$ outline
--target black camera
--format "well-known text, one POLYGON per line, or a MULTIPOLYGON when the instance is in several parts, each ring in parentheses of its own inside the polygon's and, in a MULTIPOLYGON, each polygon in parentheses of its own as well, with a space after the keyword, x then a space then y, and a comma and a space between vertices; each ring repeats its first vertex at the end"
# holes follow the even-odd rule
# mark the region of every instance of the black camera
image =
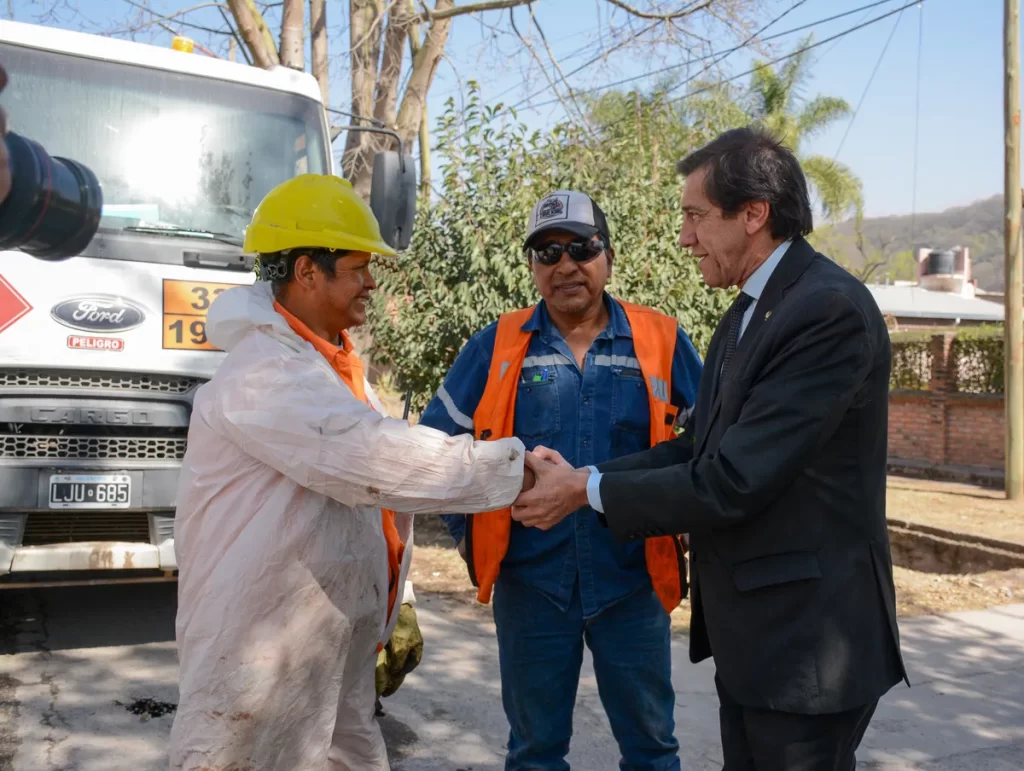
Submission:
POLYGON ((102 190, 96 175, 84 165, 71 159, 51 157, 39 143, 13 133, 7 133, 4 138, 10 159, 12 185, 7 198, 0 206, 0 250, 18 249, 41 259, 60 260, 79 254, 90 242, 98 229, 102 210, 102 190))

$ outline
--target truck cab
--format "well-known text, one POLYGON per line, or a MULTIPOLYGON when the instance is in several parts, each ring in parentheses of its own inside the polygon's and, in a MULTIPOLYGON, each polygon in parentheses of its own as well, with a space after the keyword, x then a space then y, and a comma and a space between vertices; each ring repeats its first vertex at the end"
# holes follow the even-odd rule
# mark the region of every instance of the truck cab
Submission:
POLYGON ((205 335, 205 316, 214 298, 228 287, 254 282, 253 259, 241 252, 243 231, 255 207, 274 186, 300 173, 333 173, 330 134, 317 82, 310 75, 279 67, 267 71, 189 52, 0 20, 0 57, 10 81, 0 97, 10 130, 39 142, 51 156, 72 158, 91 168, 101 183, 104 199, 98 232, 81 254, 51 262, 17 251, 0 251, 0 586, 173 578, 176 569, 173 542, 175 496, 194 394, 212 376, 225 354, 212 346, 205 335))

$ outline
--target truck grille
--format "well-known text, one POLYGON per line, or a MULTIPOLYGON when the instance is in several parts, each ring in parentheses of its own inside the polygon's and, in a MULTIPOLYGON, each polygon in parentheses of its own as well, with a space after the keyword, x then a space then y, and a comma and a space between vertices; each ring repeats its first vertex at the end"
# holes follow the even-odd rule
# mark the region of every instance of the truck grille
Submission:
POLYGON ((30 369, 2 369, 0 373, 0 388, 73 388, 138 391, 178 394, 186 393, 206 382, 203 378, 183 376, 129 373, 48 370, 30 369))
POLYGON ((28 514, 22 541, 24 546, 36 546, 85 541, 113 541, 150 543, 149 519, 147 513, 131 512, 87 512, 59 511, 28 514))
POLYGON ((186 437, 69 436, 63 435, 16 434, 0 434, 0 458, 39 459, 154 460, 179 460, 184 457, 186 446, 186 437))

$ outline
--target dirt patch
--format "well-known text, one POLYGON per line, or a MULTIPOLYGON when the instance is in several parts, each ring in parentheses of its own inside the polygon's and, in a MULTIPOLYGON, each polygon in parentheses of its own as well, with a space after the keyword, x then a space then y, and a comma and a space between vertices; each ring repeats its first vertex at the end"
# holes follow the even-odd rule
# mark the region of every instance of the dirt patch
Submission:
POLYGON ((900 616, 929 615, 986 608, 1006 604, 1024 602, 1024 569, 1005 570, 965 575, 926 573, 895 566, 894 573, 896 589, 897 611, 900 616))
POLYGON ((949 531, 969 534, 999 541, 1006 541, 1024 544, 1024 505, 1007 501, 1002 492, 964 484, 897 477, 889 477, 887 493, 887 516, 891 519, 900 519, 949 531))

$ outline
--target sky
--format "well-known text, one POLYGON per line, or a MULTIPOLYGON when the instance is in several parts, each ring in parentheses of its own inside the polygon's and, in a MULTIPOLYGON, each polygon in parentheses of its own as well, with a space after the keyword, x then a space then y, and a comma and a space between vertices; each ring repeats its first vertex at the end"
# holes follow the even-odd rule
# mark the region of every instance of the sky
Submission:
MULTIPOLYGON (((816 48, 805 97, 822 94, 844 98, 857 112, 806 143, 802 151, 834 157, 851 167, 863 182, 867 216, 878 216, 942 210, 1003 192, 1003 4, 997 0, 922 0, 917 5, 816 48), (877 65, 877 71, 865 95, 865 89, 877 65)), ((447 97, 459 94, 460 80, 479 80, 484 100, 516 103, 547 85, 537 71, 525 82, 510 36, 489 45, 487 24, 507 22, 507 13, 456 19, 447 45, 447 60, 440 65, 428 102, 432 119, 442 114, 447 97)), ((600 0, 536 0, 534 13, 565 73, 592 58, 609 4, 600 0)), ((651 70, 684 61, 683 53, 662 52, 654 62, 632 54, 618 55, 567 78, 575 89, 593 88, 622 78, 638 77, 630 86, 649 87, 651 70)), ((798 5, 763 34, 778 33, 868 5, 873 0, 765 0, 763 24, 798 5)), ((772 41, 774 56, 789 53, 808 32, 817 42, 906 5, 909 0, 887 0, 877 6, 772 41)), ((343 109, 349 105, 345 52, 349 35, 340 25, 347 2, 328 0, 332 66, 332 102, 343 109)), ((62 16, 48 23, 75 29, 83 29, 83 17, 95 25, 87 31, 114 29, 133 11, 128 0, 77 0, 80 17, 62 16)), ((551 127, 566 115, 557 104, 536 108, 520 107, 520 118, 533 128, 551 127)), ((720 63, 727 75, 738 75, 750 67, 751 53, 741 50, 720 63)), ((32 22, 32 0, 14 0, 15 19, 32 22)), ((220 24, 216 10, 207 8, 185 18, 204 24, 220 24)), ((195 3, 151 0, 150 7, 169 13, 195 3)), ((171 34, 158 29, 136 39, 167 46, 171 34)), ((529 30, 528 11, 520 9, 517 18, 520 30, 529 30)), ((535 98, 535 103, 551 99, 548 90, 535 98)), ((719 49, 732 47, 722 39, 719 49)), ((205 41, 204 33, 189 33, 205 41)))

